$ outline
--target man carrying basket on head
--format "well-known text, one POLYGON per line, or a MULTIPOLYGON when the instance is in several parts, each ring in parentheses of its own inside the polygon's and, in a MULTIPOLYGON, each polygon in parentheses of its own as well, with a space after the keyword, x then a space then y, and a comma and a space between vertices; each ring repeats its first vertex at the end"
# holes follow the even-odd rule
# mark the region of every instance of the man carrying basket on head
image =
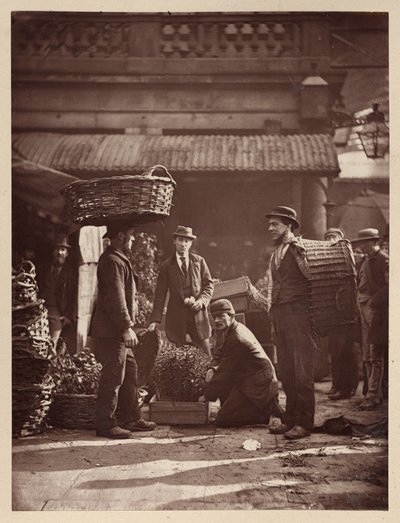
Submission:
POLYGON ((192 228, 179 225, 173 235, 174 239, 175 253, 162 264, 159 272, 153 309, 150 319, 149 330, 154 330, 161 321, 167 293, 169 290, 169 299, 166 316, 166 334, 169 340, 179 345, 185 344, 187 335, 190 335, 192 343, 202 349, 206 354, 210 355, 209 339, 211 335, 211 326, 206 309, 212 297, 214 286, 206 261, 199 255, 190 253, 191 246, 196 237, 192 232, 192 228))
POLYGON ((156 423, 143 420, 138 403, 137 384, 137 366, 133 350, 139 341, 133 329, 137 312, 136 294, 137 277, 128 258, 134 239, 132 225, 125 222, 117 222, 108 226, 104 237, 110 238, 110 244, 100 257, 97 268, 98 286, 98 297, 91 324, 90 335, 94 337, 96 358, 102 365, 101 376, 99 386, 96 419, 96 435, 116 439, 128 438, 132 431, 147 431, 155 429, 156 423), (116 415, 117 408, 120 414, 118 421, 116 415))

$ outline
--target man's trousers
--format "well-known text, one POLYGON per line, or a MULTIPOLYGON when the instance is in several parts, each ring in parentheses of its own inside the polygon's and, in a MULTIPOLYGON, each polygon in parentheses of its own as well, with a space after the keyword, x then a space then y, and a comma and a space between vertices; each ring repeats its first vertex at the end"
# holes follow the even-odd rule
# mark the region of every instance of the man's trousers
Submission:
POLYGON ((131 349, 126 348, 124 342, 113 338, 99 338, 94 338, 96 359, 102 364, 101 374, 98 393, 96 417, 96 428, 99 430, 107 430, 122 424, 138 420, 141 416, 140 408, 138 404, 137 381, 137 366, 135 358, 131 349), (116 412, 118 408, 118 414, 119 418, 117 421, 116 412))
POLYGON ((276 339, 279 375, 286 398, 286 410, 285 423, 290 426, 298 425, 308 430, 312 430, 314 423, 315 403, 313 365, 313 357, 314 345, 311 333, 311 328, 306 299, 282 304, 273 304, 271 309, 274 332, 276 339))

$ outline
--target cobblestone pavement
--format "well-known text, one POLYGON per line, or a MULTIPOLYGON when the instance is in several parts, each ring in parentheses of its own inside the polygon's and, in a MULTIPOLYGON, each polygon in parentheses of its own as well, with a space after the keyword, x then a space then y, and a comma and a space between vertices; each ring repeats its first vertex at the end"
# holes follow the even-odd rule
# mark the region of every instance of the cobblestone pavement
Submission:
MULTIPOLYGON (((96 438, 93 431, 84 431, 52 429, 43 434, 13 441, 13 511, 90 510, 168 510, 303 509, 386 510, 388 506, 388 442, 386 437, 353 437, 349 435, 337 436, 314 432, 310 437, 290 443, 280 435, 269 434, 267 426, 221 429, 211 424, 203 426, 161 426, 153 433, 137 433, 132 439, 119 441, 96 438), (242 446, 243 442, 250 439, 258 441, 261 446, 258 450, 245 450, 242 446)), ((388 415, 386 402, 375 411, 361 412, 357 408, 362 398, 360 390, 354 398, 332 402, 325 394, 331 383, 316 383, 317 414, 316 425, 320 425, 326 419, 342 415, 358 423, 375 423, 388 415)))

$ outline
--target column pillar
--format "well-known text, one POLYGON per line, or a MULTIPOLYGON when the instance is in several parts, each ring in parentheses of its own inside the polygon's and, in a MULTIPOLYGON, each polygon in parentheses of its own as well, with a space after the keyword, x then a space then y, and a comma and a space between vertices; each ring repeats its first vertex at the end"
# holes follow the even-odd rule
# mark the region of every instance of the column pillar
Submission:
POLYGON ((319 240, 323 239, 327 224, 326 221, 326 210, 324 206, 326 202, 327 179, 309 175, 304 175, 302 181, 302 192, 301 199, 302 203, 301 212, 301 234, 306 238, 319 240))
POLYGON ((323 204, 326 210, 326 228, 334 227, 335 226, 336 206, 337 206, 336 202, 329 200, 328 200, 323 204))

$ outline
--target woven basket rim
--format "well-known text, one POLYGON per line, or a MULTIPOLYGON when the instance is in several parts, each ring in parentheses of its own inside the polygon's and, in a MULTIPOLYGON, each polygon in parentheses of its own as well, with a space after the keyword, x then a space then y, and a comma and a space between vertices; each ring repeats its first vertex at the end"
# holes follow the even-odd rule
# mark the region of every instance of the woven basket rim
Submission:
POLYGON ((93 178, 89 180, 78 180, 71 183, 65 186, 61 190, 62 195, 66 193, 71 189, 73 189, 86 186, 89 187, 93 185, 103 184, 107 184, 111 182, 128 181, 128 182, 141 181, 158 181, 167 182, 173 185, 176 185, 176 183, 172 178, 166 177, 154 176, 132 175, 124 175, 120 176, 116 176, 97 178, 93 178))

